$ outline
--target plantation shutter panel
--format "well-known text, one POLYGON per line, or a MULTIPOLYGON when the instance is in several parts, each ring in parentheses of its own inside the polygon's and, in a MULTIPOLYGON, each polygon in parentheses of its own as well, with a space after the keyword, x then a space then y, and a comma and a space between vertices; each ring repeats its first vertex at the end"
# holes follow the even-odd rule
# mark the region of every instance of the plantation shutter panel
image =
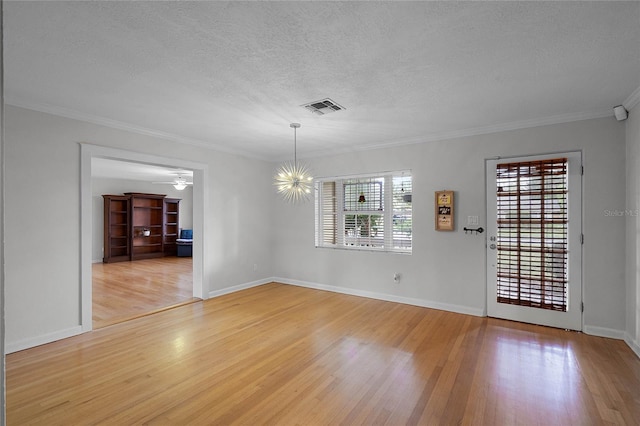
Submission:
POLYGON ((411 249, 412 245, 412 177, 403 174, 399 176, 393 176, 392 181, 393 192, 392 205, 392 243, 391 247, 395 249, 411 249))
POLYGON ((498 164, 496 172, 497 194, 497 302, 560 311, 567 311, 567 300, 568 274, 567 265, 568 257, 567 158, 560 158, 551 160, 498 164))
POLYGON ((326 181, 321 183, 322 185, 321 199, 322 235, 321 245, 335 245, 337 241, 337 211, 336 188, 336 183, 332 181, 326 181))

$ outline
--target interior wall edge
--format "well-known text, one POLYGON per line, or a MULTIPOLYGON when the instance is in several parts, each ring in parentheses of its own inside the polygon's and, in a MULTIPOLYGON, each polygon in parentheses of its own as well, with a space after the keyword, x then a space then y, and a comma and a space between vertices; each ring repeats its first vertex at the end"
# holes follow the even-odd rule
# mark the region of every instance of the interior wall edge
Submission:
POLYGON ((612 329, 603 327, 593 326, 585 324, 583 327, 583 333, 595 336, 615 339, 620 340, 624 340, 625 331, 623 330, 612 329))
POLYGON ((7 354, 16 352, 60 340, 78 335, 84 333, 85 331, 81 325, 49 333, 43 335, 35 336, 20 340, 11 342, 12 341, 6 342, 5 349, 7 354))
POLYGON ((222 296, 228 294, 235 293, 235 292, 255 287, 273 282, 273 278, 265 278, 263 279, 257 280, 232 286, 217 290, 211 291, 208 293, 209 298, 213 298, 222 296))
POLYGON ((303 281, 280 277, 273 277, 272 281, 285 284, 333 292, 343 294, 405 304, 450 312, 481 317, 486 316, 486 309, 474 307, 439 302, 422 299, 406 297, 382 293, 324 284, 303 281))
POLYGON ((640 342, 633 340, 632 336, 628 333, 624 332, 624 340, 625 342, 640 359, 640 342))

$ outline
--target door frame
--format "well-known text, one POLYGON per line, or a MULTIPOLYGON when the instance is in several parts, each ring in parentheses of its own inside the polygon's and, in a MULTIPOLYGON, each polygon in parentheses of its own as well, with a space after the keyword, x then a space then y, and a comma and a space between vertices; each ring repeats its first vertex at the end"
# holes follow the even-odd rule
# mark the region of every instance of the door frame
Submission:
MULTIPOLYGON (((580 317, 579 324, 575 324, 571 329, 580 331, 584 329, 584 314, 583 310, 584 292, 584 248, 582 234, 583 236, 584 210, 584 195, 585 191, 584 186, 583 164, 584 159, 582 150, 571 150, 569 151, 564 151, 506 156, 498 156, 491 158, 485 158, 485 171, 484 175, 485 187, 485 209, 487 228, 485 243, 485 311, 487 316, 489 316, 489 298, 493 296, 491 284, 489 280, 490 267, 489 264, 491 252, 490 247, 490 243, 489 221, 493 220, 489 214, 489 187, 488 176, 489 166, 491 162, 521 160, 526 162, 528 158, 534 161, 538 159, 550 159, 556 157, 573 157, 578 159, 580 168, 579 177, 580 211, 578 215, 580 219, 579 229, 570 231, 572 235, 578 234, 580 240, 579 247, 579 259, 580 263, 579 274, 579 279, 580 299, 577 303, 579 304, 580 317)), ((523 319, 512 319, 512 320, 525 322, 554 327, 558 327, 553 321, 543 322, 531 322, 526 315, 523 319)))
POLYGON ((207 257, 209 249, 206 239, 206 226, 204 218, 208 216, 209 205, 208 198, 208 165, 203 163, 129 151, 84 143, 80 143, 81 156, 80 173, 80 214, 81 218, 80 231, 80 293, 81 315, 80 322, 82 333, 93 330, 92 311, 92 224, 93 220, 92 189, 92 158, 106 158, 121 161, 189 169, 193 171, 193 231, 195 236, 193 243, 193 297, 203 299, 208 298, 208 288, 204 287, 210 274, 204 261, 207 257))

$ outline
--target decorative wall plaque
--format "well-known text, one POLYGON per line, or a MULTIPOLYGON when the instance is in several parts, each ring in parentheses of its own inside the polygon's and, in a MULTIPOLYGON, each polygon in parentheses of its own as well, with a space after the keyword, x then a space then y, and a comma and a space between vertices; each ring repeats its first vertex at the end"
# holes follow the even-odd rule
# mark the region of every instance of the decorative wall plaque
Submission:
POLYGON ((438 231, 454 231, 454 191, 443 190, 443 191, 435 191, 435 229, 438 231))

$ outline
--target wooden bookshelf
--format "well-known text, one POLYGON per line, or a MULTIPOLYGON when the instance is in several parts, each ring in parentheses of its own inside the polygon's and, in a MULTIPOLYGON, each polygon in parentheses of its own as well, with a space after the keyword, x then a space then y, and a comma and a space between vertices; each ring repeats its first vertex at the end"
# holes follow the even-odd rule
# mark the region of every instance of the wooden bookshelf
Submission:
POLYGON ((175 241, 178 236, 178 215, 179 199, 168 198, 161 194, 126 193, 122 195, 103 195, 104 203, 104 263, 152 258, 176 254, 176 245, 175 241))
POLYGON ((124 194, 131 196, 131 233, 132 239, 131 256, 131 260, 151 258, 164 256, 163 243, 163 203, 165 195, 154 194, 126 193, 124 194))
POLYGON ((163 240, 164 250, 164 254, 168 256, 177 256, 177 247, 176 240, 179 236, 179 207, 180 199, 172 198, 164 198, 164 205, 163 240))
POLYGON ((103 195, 104 205, 104 245, 103 262, 107 263, 130 260, 131 251, 130 250, 130 197, 126 196, 110 195, 103 195))

